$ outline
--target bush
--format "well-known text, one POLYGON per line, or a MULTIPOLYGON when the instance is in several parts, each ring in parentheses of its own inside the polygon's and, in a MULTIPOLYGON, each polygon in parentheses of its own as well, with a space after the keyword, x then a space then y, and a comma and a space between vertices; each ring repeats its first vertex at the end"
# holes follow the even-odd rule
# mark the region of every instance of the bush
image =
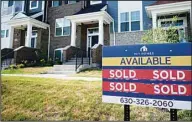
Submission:
POLYGON ((63 63, 58 59, 56 59, 55 62, 56 65, 61 65, 63 63))
POLYGON ((23 64, 19 64, 18 63, 17 68, 24 68, 26 66, 23 64))
POLYGON ((177 27, 174 26, 174 24, 177 20, 177 17, 173 17, 172 20, 173 24, 172 24, 168 27, 167 28, 167 29, 160 27, 153 29, 151 29, 147 31, 146 32, 142 37, 142 41, 145 43, 151 44, 152 43, 178 43, 180 41, 177 27))
POLYGON ((46 62, 45 59, 41 59, 40 61, 40 65, 43 66, 45 66, 46 62))
POLYGON ((44 65, 49 66, 53 66, 53 62, 51 58, 46 62, 46 64, 44 65))
POLYGON ((10 65, 8 69, 14 70, 12 69, 17 69, 17 66, 15 65, 10 65))

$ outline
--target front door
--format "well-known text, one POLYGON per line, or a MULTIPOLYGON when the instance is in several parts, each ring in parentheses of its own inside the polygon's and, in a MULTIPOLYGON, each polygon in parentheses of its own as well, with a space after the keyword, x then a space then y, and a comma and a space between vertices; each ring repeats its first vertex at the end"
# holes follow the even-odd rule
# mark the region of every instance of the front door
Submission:
POLYGON ((90 57, 88 56, 92 57, 91 52, 91 48, 96 44, 98 44, 99 36, 99 32, 98 34, 99 30, 98 27, 94 27, 96 28, 88 28, 87 33, 88 34, 87 37, 87 56, 90 57))
POLYGON ((91 52, 91 48, 96 44, 98 44, 98 35, 93 35, 95 36, 88 36, 88 57, 91 56, 92 58, 91 52))

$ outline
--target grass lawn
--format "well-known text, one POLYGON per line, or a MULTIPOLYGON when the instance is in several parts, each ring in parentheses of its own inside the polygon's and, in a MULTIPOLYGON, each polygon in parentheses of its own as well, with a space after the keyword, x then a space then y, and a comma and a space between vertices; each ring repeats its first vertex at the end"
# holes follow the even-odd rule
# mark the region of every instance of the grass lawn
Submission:
MULTIPOLYGON (((101 81, 96 82, 76 81, 70 81, 50 79, 36 78, 10 77, 4 76, 2 78, 2 120, 6 121, 11 120, 47 120, 91 120, 98 120, 102 121, 106 120, 110 121, 115 120, 123 121, 123 107, 122 105, 102 103, 102 92, 101 81)), ((161 110, 155 108, 141 107, 131 106, 131 120, 162 120, 169 120, 169 112, 165 112, 161 110)), ((190 120, 190 111, 179 111, 178 115, 180 120, 190 120)))
POLYGON ((100 77, 98 78, 102 77, 102 70, 100 69, 88 69, 86 70, 81 72, 71 76, 82 77, 100 77))
POLYGON ((51 69, 53 67, 27 67, 27 68, 13 69, 2 70, 1 74, 2 73, 3 74, 39 74, 44 73, 51 69))

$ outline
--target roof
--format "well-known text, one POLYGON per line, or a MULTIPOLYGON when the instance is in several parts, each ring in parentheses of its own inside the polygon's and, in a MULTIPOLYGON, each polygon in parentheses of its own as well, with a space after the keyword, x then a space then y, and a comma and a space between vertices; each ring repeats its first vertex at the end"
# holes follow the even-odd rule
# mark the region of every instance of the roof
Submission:
POLYGON ((157 5, 166 4, 179 2, 190 1, 188 0, 181 0, 167 1, 161 0, 157 0, 156 2, 150 5, 150 6, 157 5))
POLYGON ((98 4, 90 6, 89 6, 85 8, 80 10, 80 11, 74 14, 74 15, 81 14, 89 13, 94 12, 98 12, 99 11, 107 5, 105 4, 98 4))

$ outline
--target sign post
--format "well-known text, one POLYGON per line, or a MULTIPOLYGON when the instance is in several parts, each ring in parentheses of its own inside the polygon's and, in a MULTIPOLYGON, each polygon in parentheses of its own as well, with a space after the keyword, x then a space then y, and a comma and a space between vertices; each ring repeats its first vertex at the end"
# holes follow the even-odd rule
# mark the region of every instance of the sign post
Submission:
POLYGON ((124 121, 130 121, 130 105, 124 105, 124 121))
POLYGON ((177 109, 170 109, 170 120, 173 121, 177 121, 177 109))
POLYGON ((179 44, 153 44, 139 45, 119 46, 115 46, 103 47, 102 68, 103 78, 102 91, 103 89, 102 101, 106 103, 115 103, 124 105, 124 120, 129 122, 130 118, 130 105, 147 106, 151 107, 166 108, 171 109, 170 116, 170 120, 177 121, 177 109, 191 110, 192 106, 191 104, 192 80, 191 76, 192 72, 191 62, 192 58, 191 43, 181 43, 179 44))

